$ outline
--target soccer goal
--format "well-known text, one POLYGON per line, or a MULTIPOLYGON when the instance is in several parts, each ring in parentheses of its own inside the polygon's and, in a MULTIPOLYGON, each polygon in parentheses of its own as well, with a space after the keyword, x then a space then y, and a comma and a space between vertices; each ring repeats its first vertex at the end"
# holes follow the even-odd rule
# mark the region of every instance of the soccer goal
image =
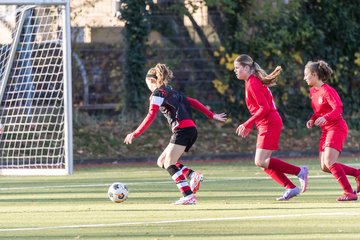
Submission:
POLYGON ((70 0, 0 0, 0 95, 1 99, 0 112, 0 122, 3 126, 3 132, 0 136, 0 175, 62 175, 71 174, 73 170, 72 130, 71 60, 70 35, 70 0))

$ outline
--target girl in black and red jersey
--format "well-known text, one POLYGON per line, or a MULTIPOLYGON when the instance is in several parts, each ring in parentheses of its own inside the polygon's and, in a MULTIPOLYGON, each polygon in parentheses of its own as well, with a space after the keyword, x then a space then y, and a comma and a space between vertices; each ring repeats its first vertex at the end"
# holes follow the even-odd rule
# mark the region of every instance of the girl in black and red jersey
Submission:
POLYGON ((310 87, 310 95, 312 106, 314 112, 310 119, 306 124, 307 128, 311 128, 315 125, 320 127, 322 132, 319 145, 319 157, 321 169, 325 172, 331 173, 337 180, 343 189, 344 190, 344 194, 336 199, 338 201, 350 201, 357 200, 357 196, 356 193, 360 192, 360 169, 356 169, 338 162, 337 160, 342 149, 348 133, 348 128, 346 123, 342 116, 342 110, 343 104, 336 90, 331 87, 326 83, 330 78, 333 72, 329 65, 324 61, 321 60, 316 62, 308 62, 305 67, 304 72, 304 79, 310 87), (354 176, 357 184, 357 189, 353 192, 352 188, 346 176, 347 175, 354 176))
POLYGON ((280 201, 288 200, 302 192, 306 191, 308 179, 308 169, 306 166, 300 167, 290 164, 278 158, 271 157, 273 151, 279 149, 279 143, 282 126, 282 120, 278 112, 269 87, 275 84, 276 79, 281 71, 281 67, 277 67, 269 76, 250 56, 243 54, 235 59, 234 64, 234 71, 238 80, 245 80, 245 98, 246 104, 252 116, 245 122, 240 125, 236 130, 237 134, 244 138, 249 134, 254 124, 258 130, 255 158, 255 162, 256 166, 263 168, 264 172, 268 174, 272 179, 286 189, 283 195, 276 199, 280 201), (298 176, 301 185, 300 189, 284 174, 289 174, 298 176))
POLYGON ((173 77, 173 72, 164 64, 158 63, 155 67, 149 70, 146 77, 146 84, 152 93, 150 97, 150 105, 148 114, 137 129, 127 135, 124 141, 125 144, 131 144, 133 139, 141 135, 151 124, 155 118, 159 109, 167 119, 168 122, 171 127, 173 134, 168 145, 160 156, 157 161, 158 166, 167 170, 179 189, 184 196, 173 204, 181 205, 196 204, 196 198, 195 194, 199 188, 203 175, 190 169, 178 162, 179 159, 184 152, 188 152, 197 139, 197 131, 196 126, 192 118, 191 107, 195 108, 203 113, 209 118, 224 122, 226 119, 226 113, 217 114, 212 112, 199 102, 198 100, 184 96, 182 93, 172 88, 168 83, 173 77), (186 180, 187 178, 190 182, 190 187, 186 180))

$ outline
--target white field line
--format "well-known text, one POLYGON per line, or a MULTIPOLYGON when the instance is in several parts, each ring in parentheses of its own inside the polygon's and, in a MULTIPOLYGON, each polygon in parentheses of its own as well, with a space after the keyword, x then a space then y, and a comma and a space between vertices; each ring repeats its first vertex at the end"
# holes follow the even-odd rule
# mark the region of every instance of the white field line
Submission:
MULTIPOLYGON (((16 190, 37 189, 49 189, 60 188, 64 188, 95 187, 100 187, 109 186, 112 184, 110 183, 106 184, 84 184, 78 185, 80 184, 74 185, 52 185, 42 186, 20 187, 15 187, 1 188, 0 186, 0 191, 16 190)), ((263 180, 270 179, 269 177, 265 176, 263 177, 248 177, 228 178, 206 179, 204 179, 204 182, 213 182, 232 181, 253 180, 263 180)), ((127 182, 123 182, 127 185, 139 185, 160 184, 167 184, 172 181, 170 180, 168 181, 156 181, 136 182, 129 183, 127 182)), ((310 176, 308 177, 314 179, 325 178, 330 178, 333 176, 329 175, 320 175, 316 176, 310 176)))
POLYGON ((320 212, 322 213, 293 214, 274 215, 252 216, 235 217, 221 218, 209 218, 189 219, 167 220, 155 221, 129 222, 106 224, 95 224, 73 225, 54 226, 42 227, 38 227, 16 228, 8 228, 0 229, 0 232, 23 231, 36 231, 43 230, 66 229, 91 228, 110 227, 116 227, 145 225, 149 225, 151 224, 156 225, 176 223, 202 222, 225 221, 236 221, 258 219, 272 219, 285 218, 283 219, 289 218, 310 217, 333 216, 359 216, 360 212, 330 212, 326 213, 320 212))
POLYGON ((360 167, 360 164, 358 163, 348 163, 350 164, 345 164, 350 166, 353 167, 360 167))

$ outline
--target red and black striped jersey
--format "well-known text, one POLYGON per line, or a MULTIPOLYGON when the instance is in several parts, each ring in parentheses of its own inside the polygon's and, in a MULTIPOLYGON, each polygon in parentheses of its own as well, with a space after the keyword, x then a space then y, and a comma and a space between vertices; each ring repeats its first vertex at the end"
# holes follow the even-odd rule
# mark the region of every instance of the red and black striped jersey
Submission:
POLYGON ((187 97, 182 93, 176 90, 169 85, 167 86, 162 86, 154 90, 150 97, 150 104, 149 111, 146 117, 137 129, 133 133, 134 137, 137 137, 143 133, 151 124, 155 118, 157 113, 159 109, 166 118, 173 132, 176 128, 195 127, 196 126, 192 118, 191 107, 193 107, 206 115, 210 118, 213 118, 214 113, 213 113, 197 100, 192 98, 187 97))

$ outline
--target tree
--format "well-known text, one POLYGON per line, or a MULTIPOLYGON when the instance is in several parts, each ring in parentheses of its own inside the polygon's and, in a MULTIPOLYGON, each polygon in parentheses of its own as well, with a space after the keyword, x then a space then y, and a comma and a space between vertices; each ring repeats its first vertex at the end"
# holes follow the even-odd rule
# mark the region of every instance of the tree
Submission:
MULTIPOLYGON (((216 14, 217 18, 212 17, 212 25, 220 37, 224 50, 220 52, 223 56, 232 56, 237 53, 246 53, 250 55, 266 70, 272 70, 277 65, 282 65, 284 72, 279 82, 280 87, 275 87, 273 93, 277 96, 279 108, 287 126, 302 126, 310 113, 308 94, 308 88, 303 81, 303 68, 307 61, 323 59, 329 62, 335 71, 332 85, 339 90, 345 106, 344 110, 350 122, 360 127, 359 120, 360 104, 359 75, 360 55, 359 51, 360 27, 358 23, 360 19, 360 5, 357 1, 350 3, 335 0, 325 1, 312 0, 304 1, 247 1, 224 0, 222 1, 206 0, 206 2, 216 14)), ((232 70, 229 66, 234 58, 225 57, 224 61, 219 64, 230 71, 223 79, 223 85, 229 85, 233 84, 232 70)), ((236 93, 229 88, 221 94, 227 95, 228 105, 233 106, 244 104, 236 93)))
POLYGON ((120 8, 121 19, 125 21, 124 35, 125 47, 125 60, 124 73, 125 77, 124 84, 124 94, 125 98, 123 106, 123 112, 134 113, 143 112, 145 99, 146 85, 144 81, 146 57, 146 40, 149 29, 148 11, 146 9, 147 1, 141 0, 121 0, 121 10, 120 8))

